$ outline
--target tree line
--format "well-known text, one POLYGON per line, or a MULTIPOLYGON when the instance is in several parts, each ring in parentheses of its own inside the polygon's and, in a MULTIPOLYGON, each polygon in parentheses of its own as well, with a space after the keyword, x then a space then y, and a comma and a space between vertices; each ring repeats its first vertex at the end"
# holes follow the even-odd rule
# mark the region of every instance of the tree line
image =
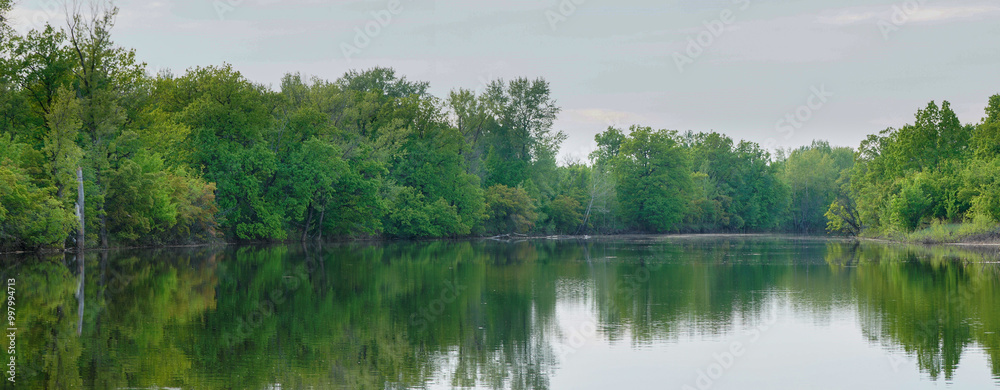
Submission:
MULTIPOLYGON (((947 104, 921 110, 916 124, 868 138, 857 151, 821 142, 773 155, 754 142, 738 141, 719 133, 685 133, 634 126, 629 129, 610 128, 596 137, 598 147, 587 162, 556 163, 560 145, 566 136, 552 127, 560 110, 545 79, 494 80, 481 91, 457 89, 442 98, 430 95, 428 83, 409 80, 388 67, 349 72, 331 81, 289 72, 276 89, 249 81, 230 65, 189 68, 184 74, 149 74, 133 50, 115 45, 111 35, 117 9, 110 6, 89 16, 71 15, 65 28, 48 26, 19 36, 4 25, 0 53, 0 234, 5 249, 60 248, 77 244, 77 167, 83 172, 84 245, 91 247, 196 242, 211 240, 246 241, 313 240, 366 237, 417 238, 477 236, 510 233, 552 234, 793 231, 798 232, 912 230, 934 218, 998 220, 997 108, 1000 98, 993 98, 987 117, 979 126, 960 126, 947 104)), ((10 5, 0 0, 0 13, 10 5)))
POLYGON ((889 128, 862 141, 855 155, 855 164, 838 179, 841 190, 837 199, 828 209, 829 229, 854 234, 893 236, 904 235, 919 229, 950 224, 965 223, 956 232, 969 234, 994 231, 1000 218, 1000 94, 989 98, 983 119, 977 124, 962 124, 946 100, 939 106, 933 101, 917 112, 914 123, 898 128, 889 128))

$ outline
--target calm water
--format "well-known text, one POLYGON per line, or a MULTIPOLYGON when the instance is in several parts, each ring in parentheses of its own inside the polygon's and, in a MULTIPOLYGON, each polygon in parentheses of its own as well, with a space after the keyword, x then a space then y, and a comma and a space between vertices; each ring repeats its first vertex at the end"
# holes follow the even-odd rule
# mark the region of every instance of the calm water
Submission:
POLYGON ((74 257, 2 261, 2 279, 16 278, 18 389, 395 389, 399 388, 568 389, 1000 389, 1000 266, 994 257, 955 248, 923 248, 784 237, 729 237, 719 236, 516 242, 453 242, 219 248, 88 253, 82 268, 74 257))

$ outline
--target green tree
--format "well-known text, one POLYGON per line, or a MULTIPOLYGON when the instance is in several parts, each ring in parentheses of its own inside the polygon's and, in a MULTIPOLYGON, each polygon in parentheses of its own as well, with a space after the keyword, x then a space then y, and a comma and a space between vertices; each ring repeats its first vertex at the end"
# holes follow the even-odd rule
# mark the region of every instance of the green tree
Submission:
POLYGON ((143 86, 149 84, 145 77, 145 64, 136 60, 134 51, 116 46, 110 35, 119 9, 108 3, 96 3, 87 15, 78 12, 68 15, 66 32, 67 46, 73 60, 74 87, 81 104, 82 127, 85 141, 83 145, 87 183, 87 232, 97 232, 100 247, 108 247, 109 241, 109 225, 117 222, 108 222, 108 198, 110 177, 118 167, 119 158, 128 158, 117 153, 116 141, 135 113, 134 104, 143 100, 139 98, 143 86))
MULTIPOLYGON (((0 0, 0 33, 4 33, 0 37, 0 39, 7 39, 4 37, 9 37, 11 29, 7 21, 8 16, 12 8, 13 4, 12 0, 0 0)), ((0 41, 0 48, 4 45, 5 41, 0 41)))
POLYGON ((457 215, 457 221, 453 224, 450 217, 438 219, 448 225, 438 236, 468 235, 475 228, 479 226, 483 216, 483 197, 478 177, 467 172, 465 161, 460 154, 466 145, 461 134, 447 123, 440 108, 431 100, 408 102, 413 105, 416 120, 402 146, 405 156, 394 165, 392 177, 401 185, 419 190, 428 203, 443 216, 446 209, 442 205, 454 208, 457 215))
POLYGON ((517 186, 531 177, 531 168, 534 162, 553 156, 559 145, 565 138, 565 133, 552 131, 552 126, 557 114, 560 110, 550 96, 549 84, 543 79, 530 80, 526 78, 517 78, 506 83, 501 80, 494 81, 487 86, 482 103, 486 107, 486 112, 495 119, 496 125, 490 127, 485 141, 488 145, 486 159, 487 174, 486 185, 502 184, 509 187, 517 186))
POLYGON ((295 151, 291 153, 278 170, 276 182, 269 190, 276 192, 270 196, 280 199, 280 207, 285 211, 287 220, 301 223, 302 241, 308 237, 315 220, 315 225, 322 229, 324 219, 320 215, 329 202, 335 188, 333 184, 346 173, 348 166, 341 158, 342 154, 336 146, 314 136, 296 147, 295 151))
POLYGON ((217 223, 214 216, 218 211, 215 199, 216 185, 194 175, 185 168, 177 168, 167 173, 167 181, 170 191, 170 202, 176 207, 176 222, 170 230, 166 238, 172 242, 200 242, 217 238, 217 223))
POLYGON ((56 188, 56 196, 63 200, 67 188, 71 190, 76 187, 76 169, 80 164, 83 155, 83 151, 76 142, 82 123, 80 119, 80 104, 70 90, 64 88, 59 91, 56 99, 46 116, 49 133, 45 140, 45 145, 43 149, 47 159, 47 169, 56 188))
POLYGON ((701 226, 707 222, 716 229, 735 230, 766 230, 778 228, 783 221, 787 205, 787 194, 784 182, 779 179, 777 167, 771 163, 770 154, 755 143, 743 141, 736 143, 729 137, 718 133, 699 133, 687 132, 683 138, 686 147, 690 149, 694 171, 705 175, 699 198, 693 199, 695 203, 691 210, 701 226), (713 221, 704 221, 709 216, 717 218, 713 221))
POLYGON ((461 152, 466 161, 469 171, 484 179, 487 173, 483 164, 486 145, 483 141, 490 131, 498 126, 494 117, 488 113, 485 96, 477 96, 474 91, 463 89, 450 92, 447 103, 453 118, 452 126, 456 128, 463 137, 467 146, 461 152))
POLYGON ((165 232, 177 223, 177 205, 171 197, 171 189, 167 173, 164 169, 163 160, 156 154, 143 153, 121 161, 118 168, 108 176, 109 186, 107 197, 107 212, 112 232, 120 239, 126 242, 136 242, 145 237, 165 232))
POLYGON ((932 101, 923 109, 917 111, 914 124, 895 129, 891 128, 870 136, 859 145, 854 166, 851 170, 849 185, 850 201, 839 201, 830 208, 831 227, 844 227, 845 216, 857 215, 856 222, 846 225, 856 225, 863 233, 876 235, 898 231, 908 232, 931 220, 961 221, 968 215, 974 191, 958 180, 973 154, 970 146, 978 143, 977 137, 983 133, 970 126, 962 126, 947 101, 939 107, 932 101))
POLYGON ((931 206, 931 201, 924 191, 921 187, 919 179, 905 181, 899 194, 891 197, 891 206, 892 220, 895 225, 907 231, 911 231, 916 229, 928 210, 931 206))
MULTIPOLYGON (((789 228, 802 232, 821 232, 826 228, 828 220, 824 215, 842 190, 838 182, 842 173, 853 165, 854 153, 850 148, 835 148, 823 141, 814 141, 812 145, 794 150, 781 164, 781 180, 788 187, 790 195, 789 228)), ((835 212, 842 212, 839 208, 835 212)))
POLYGON ((982 159, 988 159, 1000 156, 1000 94, 990 96, 989 102, 985 111, 986 115, 981 122, 976 128, 973 138, 972 146, 974 147, 976 157, 982 159))
POLYGON ((621 205, 623 216, 634 223, 634 227, 651 232, 665 232, 677 230, 687 209, 688 197, 692 184, 688 156, 686 151, 681 145, 676 131, 654 130, 648 127, 633 126, 628 136, 622 143, 617 155, 611 162, 616 175, 617 190, 621 205))
POLYGON ((559 232, 572 233, 578 231, 583 222, 582 205, 575 199, 564 195, 560 195, 548 203, 546 213, 552 221, 554 229, 559 232))
POLYGON ((221 226, 229 237, 240 240, 281 239, 287 237, 284 221, 284 211, 280 207, 277 196, 267 197, 270 186, 274 184, 279 161, 275 152, 265 140, 274 130, 275 118, 270 114, 275 102, 272 95, 261 86, 252 84, 227 65, 222 67, 195 68, 182 78, 162 80, 157 88, 167 105, 164 109, 176 111, 182 123, 191 129, 189 140, 194 150, 191 157, 201 169, 206 179, 217 184, 216 199, 220 209, 221 226))
POLYGON ((493 185, 486 190, 485 197, 487 216, 487 232, 492 233, 526 233, 534 227, 537 216, 532 200, 523 189, 501 185, 493 185))
POLYGON ((0 247, 8 249, 36 249, 42 247, 60 247, 73 227, 75 219, 72 212, 64 208, 62 203, 54 194, 54 188, 40 188, 34 185, 24 170, 18 166, 18 162, 27 145, 17 142, 9 134, 0 134, 0 243, 0 247))
POLYGON ((14 35, 10 43, 10 58, 5 61, 11 81, 17 85, 26 98, 26 103, 30 106, 35 118, 41 120, 26 123, 24 128, 20 129, 23 134, 39 145, 52 129, 44 122, 57 98, 61 89, 69 87, 73 77, 74 63, 72 53, 66 46, 66 34, 47 24, 42 31, 32 30, 22 37, 14 35))

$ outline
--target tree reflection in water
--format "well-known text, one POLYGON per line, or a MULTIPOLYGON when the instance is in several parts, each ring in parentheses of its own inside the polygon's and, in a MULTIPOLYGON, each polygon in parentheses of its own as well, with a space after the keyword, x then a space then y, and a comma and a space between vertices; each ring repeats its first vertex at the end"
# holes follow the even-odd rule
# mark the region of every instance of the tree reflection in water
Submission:
POLYGON ((450 242, 208 248, 87 253, 83 279, 74 256, 5 260, 3 276, 16 275, 20 289, 20 370, 25 389, 104 389, 170 387, 206 389, 323 388, 376 389, 426 386, 545 389, 561 363, 558 347, 569 336, 559 328, 557 305, 574 305, 591 312, 597 339, 639 348, 692 335, 722 335, 734 332, 736 322, 762 322, 771 303, 780 298, 818 323, 830 322, 836 309, 852 307, 869 342, 909 355, 930 378, 951 378, 967 350, 980 347, 989 357, 993 378, 1000 378, 1000 305, 1000 271, 985 255, 953 248, 933 249, 826 240, 766 237, 636 238, 580 241, 450 242), (85 281, 82 336, 77 334, 79 281, 85 281))

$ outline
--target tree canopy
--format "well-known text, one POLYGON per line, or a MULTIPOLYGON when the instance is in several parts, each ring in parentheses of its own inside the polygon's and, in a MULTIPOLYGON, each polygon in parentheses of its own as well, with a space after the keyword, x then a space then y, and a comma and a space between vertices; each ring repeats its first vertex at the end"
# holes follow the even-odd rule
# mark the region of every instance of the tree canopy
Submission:
MULTIPOLYGON (((348 71, 334 81, 288 72, 276 89, 250 81, 231 64, 194 67, 176 75, 169 71, 149 75, 136 53, 115 43, 111 33, 118 10, 110 6, 89 15, 70 15, 64 28, 48 26, 19 35, 0 22, 0 228, 4 249, 62 248, 75 241, 76 169, 83 170, 87 247, 194 242, 210 240, 247 241, 307 240, 362 237, 430 238, 512 233, 541 234, 788 231, 820 233, 827 229, 852 234, 908 232, 937 223, 973 222, 992 227, 1000 218, 1000 94, 990 99, 980 123, 962 125, 948 102, 927 104, 909 125, 870 136, 855 150, 822 142, 773 154, 756 143, 733 139, 719 132, 695 133, 645 127, 610 128, 594 137, 597 146, 587 162, 556 163, 565 133, 554 125, 560 109, 545 78, 493 80, 481 91, 458 89, 441 98, 431 95, 429 83, 411 80, 387 67, 348 71)), ((10 1, 0 1, 0 15, 10 11, 10 1)))

